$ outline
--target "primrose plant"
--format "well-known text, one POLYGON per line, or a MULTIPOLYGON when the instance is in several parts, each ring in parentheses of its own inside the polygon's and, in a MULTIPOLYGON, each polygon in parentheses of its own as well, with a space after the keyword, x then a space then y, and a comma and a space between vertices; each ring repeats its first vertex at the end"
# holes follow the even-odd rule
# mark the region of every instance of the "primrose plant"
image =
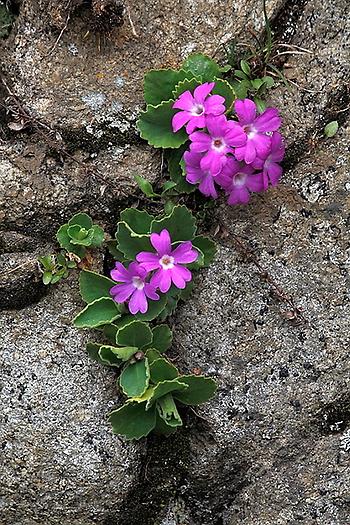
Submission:
MULTIPOLYGON (((77 328, 94 330, 96 340, 88 343, 87 350, 92 359, 111 368, 118 374, 118 388, 126 402, 108 416, 114 432, 128 439, 139 439, 153 432, 168 435, 183 425, 181 415, 186 405, 198 405, 207 401, 215 394, 216 382, 206 376, 181 373, 165 354, 172 344, 172 332, 164 321, 173 314, 179 302, 187 300, 193 287, 193 273, 210 265, 215 256, 216 246, 212 240, 198 233, 195 217, 185 205, 177 203, 177 198, 198 189, 203 195, 216 199, 221 189, 226 194, 229 205, 247 204, 252 193, 265 191, 278 183, 282 174, 281 164, 285 149, 280 131, 281 119, 278 110, 250 100, 245 89, 242 97, 234 90, 237 81, 224 78, 230 67, 221 67, 210 58, 196 53, 188 58, 179 70, 168 69, 152 70, 145 75, 144 86, 146 107, 138 122, 141 137, 154 147, 163 149, 170 177, 160 192, 156 192, 146 179, 136 175, 136 181, 149 199, 164 199, 165 212, 157 216, 145 210, 130 208, 121 211, 114 239, 105 242, 114 260, 107 276, 85 269, 80 272, 80 293, 85 306, 75 317, 74 324, 77 328)), ((45 280, 50 283, 58 279, 58 275, 66 276, 72 259, 80 262, 87 254, 87 250, 104 244, 104 232, 84 213, 78 213, 58 230, 57 239, 63 251, 60 259, 42 258, 45 280)), ((260 94, 265 90, 256 84, 260 94)), ((266 77, 265 84, 271 83, 266 77)))
POLYGON ((186 405, 195 405, 205 402, 213 396, 217 385, 212 379, 201 376, 181 374, 177 369, 163 354, 171 345, 172 335, 169 327, 162 323, 175 309, 179 301, 186 299, 191 291, 193 272, 209 265, 215 256, 215 244, 209 238, 197 234, 196 222, 191 212, 183 205, 173 206, 170 213, 155 217, 147 212, 131 208, 122 211, 118 222, 115 241, 110 241, 109 247, 116 261, 110 272, 110 278, 84 269, 80 275, 80 292, 86 306, 75 318, 74 323, 77 328, 100 329, 104 341, 89 343, 87 349, 91 357, 103 364, 108 365, 121 371, 118 382, 121 393, 127 398, 125 404, 110 415, 113 431, 130 439, 138 439, 153 431, 167 435, 175 431, 182 423, 179 407, 186 405))
MULTIPOLYGON (((285 150, 282 137, 278 130, 282 124, 277 108, 265 108, 260 99, 251 100, 246 98, 247 92, 237 88, 237 80, 228 81, 223 78, 228 68, 221 68, 211 59, 200 54, 189 56, 179 70, 153 70, 146 74, 144 84, 144 92, 147 106, 137 123, 142 137, 155 147, 164 149, 167 160, 170 177, 175 186, 171 188, 172 193, 189 193, 196 188, 205 196, 217 199, 220 188, 227 195, 229 205, 245 204, 249 201, 251 193, 266 191, 270 185, 275 187, 283 174, 280 163, 283 159, 285 150)), ((267 77, 254 84, 262 95, 265 86, 271 87, 271 79, 267 77)), ((246 71, 241 74, 247 76, 247 63, 241 65, 246 71)))

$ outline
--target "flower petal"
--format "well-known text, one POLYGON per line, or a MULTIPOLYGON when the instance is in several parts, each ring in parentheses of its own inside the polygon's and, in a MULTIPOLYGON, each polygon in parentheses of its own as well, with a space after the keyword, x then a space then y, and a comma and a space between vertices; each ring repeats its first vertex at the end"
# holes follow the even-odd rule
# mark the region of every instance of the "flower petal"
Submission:
POLYGON ((271 139, 269 136, 265 135, 259 133, 259 134, 256 135, 251 139, 254 144, 256 151, 257 156, 261 158, 267 158, 271 150, 271 139))
POLYGON ((248 139, 246 144, 245 147, 244 159, 247 164, 251 163, 255 160, 256 156, 256 149, 254 143, 252 139, 248 139))
POLYGON ((190 150, 196 152, 203 152, 207 151, 210 147, 212 141, 211 137, 207 134, 199 131, 192 133, 189 137, 191 141, 190 150))
POLYGON ((195 104, 194 99, 190 91, 188 90, 181 94, 175 102, 172 107, 174 109, 179 109, 183 110, 190 111, 194 105, 195 104))
POLYGON ((209 94, 215 86, 215 82, 214 82, 209 83, 207 82, 195 88, 194 93, 194 99, 196 103, 203 104, 203 103, 205 99, 209 94))
POLYGON ((187 242, 183 242, 175 248, 171 254, 174 258, 175 260, 175 264, 180 263, 184 264, 194 262, 198 257, 198 253, 196 250, 192 249, 192 243, 189 241, 185 241, 187 242))
POLYGON ((134 291, 135 289, 134 285, 130 283, 128 284, 121 284, 113 286, 110 290, 110 294, 112 295, 114 300, 119 303, 122 303, 126 301, 134 291))
POLYGON ((207 130, 208 129, 211 136, 217 138, 223 137, 227 128, 227 120, 225 116, 225 115, 214 116, 212 115, 208 115, 206 119, 207 130))
POLYGON ((173 132, 176 132, 188 122, 191 118, 192 117, 190 113, 186 111, 181 111, 177 113, 176 113, 172 119, 172 126, 173 132))
POLYGON ((204 128, 205 126, 205 118, 202 114, 202 116, 198 116, 192 115, 191 118, 186 127, 186 133, 189 135, 195 131, 193 130, 200 128, 204 128))
POLYGON ((156 288, 159 288, 162 293, 166 293, 170 288, 171 284, 171 281, 170 270, 159 269, 151 278, 150 284, 156 288))
POLYGON ((171 252, 171 241, 170 236, 168 230, 164 229, 160 232, 160 234, 155 233, 151 234, 150 239, 150 241, 152 245, 157 251, 160 256, 162 256, 171 252))
POLYGON ((115 269, 111 270, 110 275, 113 280, 119 282, 130 282, 132 276, 129 271, 125 268, 123 264, 119 262, 115 262, 115 269))
POLYGON ((213 177, 210 173, 207 173, 203 178, 198 187, 198 190, 207 197, 211 197, 215 199, 218 197, 218 193, 217 193, 213 177))
POLYGON ((266 169, 270 182, 272 186, 276 186, 282 175, 283 171, 282 167, 278 164, 273 162, 272 161, 266 169))
POLYGON ((148 308, 148 305, 144 289, 135 289, 135 290, 131 297, 128 305, 129 311, 133 314, 135 314, 139 312, 143 313, 147 312, 148 308))
POLYGON ((267 108, 262 114, 257 117, 254 123, 254 127, 261 132, 267 132, 276 131, 281 125, 281 119, 279 116, 278 110, 275 108, 267 108))
POLYGON ((154 286, 153 286, 149 283, 145 283, 145 285, 144 290, 147 297, 153 300, 159 300, 159 296, 156 292, 156 290, 154 286))
POLYGON ((248 99, 242 100, 236 100, 234 106, 236 113, 241 124, 249 124, 253 122, 256 116, 256 105, 252 100, 248 99))
POLYGON ((250 191, 255 192, 260 192, 264 190, 264 184, 262 171, 261 173, 251 174, 253 175, 248 175, 246 181, 246 186, 250 191))
POLYGON ((146 271, 150 271, 155 269, 159 267, 159 255, 149 252, 140 252, 140 253, 136 255, 136 259, 140 264, 146 271))
POLYGON ((234 188, 229 197, 228 202, 229 205, 243 204, 247 204, 250 198, 250 195, 247 189, 244 186, 239 188, 234 188))
POLYGON ((190 281, 192 279, 192 275, 190 271, 186 268, 178 265, 176 265, 170 270, 171 274, 171 279, 175 286, 180 289, 184 289, 186 286, 186 282, 190 281))

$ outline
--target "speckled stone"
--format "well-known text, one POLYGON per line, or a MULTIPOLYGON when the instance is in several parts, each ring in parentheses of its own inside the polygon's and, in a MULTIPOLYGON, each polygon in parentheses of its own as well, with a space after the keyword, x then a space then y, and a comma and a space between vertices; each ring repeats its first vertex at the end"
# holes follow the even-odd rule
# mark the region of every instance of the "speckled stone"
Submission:
POLYGON ((119 518, 119 511, 130 488, 137 479, 143 445, 124 442, 113 435, 106 419, 109 412, 119 401, 115 374, 111 369, 100 367, 89 359, 85 350, 85 343, 92 334, 72 328, 71 320, 81 307, 75 276, 56 287, 52 287, 48 295, 37 305, 17 311, 2 312, 0 317, 1 343, 0 355, 2 383, 0 398, 1 409, 0 442, 2 447, 0 476, 1 498, 1 523, 5 525, 92 525, 96 523, 113 523, 119 518))

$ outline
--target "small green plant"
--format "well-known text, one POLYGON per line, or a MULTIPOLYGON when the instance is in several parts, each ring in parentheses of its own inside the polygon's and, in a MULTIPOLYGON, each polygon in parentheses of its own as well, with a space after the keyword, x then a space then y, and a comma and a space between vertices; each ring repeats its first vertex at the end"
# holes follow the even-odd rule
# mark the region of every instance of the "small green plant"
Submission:
POLYGON ((275 85, 274 79, 270 76, 264 76, 261 78, 254 78, 251 68, 248 62, 244 60, 240 60, 240 69, 234 70, 234 79, 232 83, 233 86, 238 98, 243 99, 247 98, 249 96, 253 97, 255 103, 260 113, 264 111, 266 107, 266 105, 263 99, 266 95, 267 91, 275 85))
POLYGON ((93 225, 91 218, 85 213, 78 213, 71 218, 68 223, 61 226, 57 233, 57 239, 61 247, 65 249, 68 253, 73 253, 81 259, 85 258, 86 248, 95 247, 100 247, 104 240, 104 232, 102 228, 96 225, 93 225))
POLYGON ((56 255, 54 254, 43 256, 38 258, 40 270, 42 273, 42 280, 45 285, 58 283, 62 278, 68 277, 70 269, 74 269, 77 265, 76 261, 71 259, 67 258, 67 254, 63 251, 56 255))
POLYGON ((325 136, 329 138, 333 137, 337 133, 339 126, 338 122, 336 121, 331 121, 325 126, 324 131, 325 136))

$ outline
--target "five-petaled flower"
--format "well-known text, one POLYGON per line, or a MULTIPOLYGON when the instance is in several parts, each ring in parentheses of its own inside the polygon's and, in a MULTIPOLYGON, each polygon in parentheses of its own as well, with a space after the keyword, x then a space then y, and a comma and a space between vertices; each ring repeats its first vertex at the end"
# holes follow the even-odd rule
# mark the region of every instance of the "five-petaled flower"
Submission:
POLYGON ((110 293, 116 303, 123 303, 129 300, 128 305, 129 310, 133 315, 139 312, 144 313, 148 310, 148 303, 147 298, 154 300, 159 300, 159 296, 156 292, 155 286, 147 282, 148 272, 144 267, 136 262, 131 262, 127 269, 121 262, 115 262, 115 269, 111 270, 110 274, 113 280, 122 284, 117 284, 110 289, 110 293))
POLYGON ((217 178, 219 183, 226 191, 229 196, 228 201, 228 205, 247 204, 250 198, 250 192, 261 192, 264 188, 262 172, 256 173, 253 167, 230 157, 224 169, 217 178))
POLYGON ((189 137, 191 141, 190 150, 197 153, 205 153, 199 165, 203 171, 209 170, 214 177, 219 174, 227 161, 227 153, 234 153, 234 147, 243 146, 247 140, 245 132, 240 125, 232 120, 228 121, 223 114, 217 117, 209 116, 206 120, 206 126, 209 133, 199 131, 192 133, 189 137))
POLYGON ((170 288, 172 283, 178 288, 182 289, 186 287, 186 283, 192 279, 192 275, 189 269, 183 265, 194 262, 198 257, 198 252, 194 250, 190 241, 180 242, 174 249, 171 245, 171 240, 170 235, 167 229, 163 229, 160 234, 154 233, 150 235, 150 241, 156 252, 140 252, 136 257, 137 261, 148 271, 156 270, 152 276, 150 282, 155 288, 159 288, 161 292, 166 293, 170 288))
POLYGON ((215 85, 215 81, 210 83, 207 82, 195 88, 193 95, 190 91, 186 91, 180 95, 173 105, 172 108, 183 110, 176 113, 172 120, 172 127, 174 132, 176 132, 186 124, 186 133, 191 134, 196 128, 204 128, 206 124, 206 117, 209 115, 220 115, 225 112, 224 97, 217 95, 209 95, 215 85))
POLYGON ((271 147, 271 137, 266 134, 277 130, 282 123, 276 108, 267 108, 264 112, 257 116, 257 111, 256 104, 250 99, 237 100, 234 105, 235 109, 241 128, 246 135, 246 143, 240 147, 236 148, 235 153, 236 160, 243 160, 248 164, 252 163, 256 157, 264 159, 269 155, 271 147))

